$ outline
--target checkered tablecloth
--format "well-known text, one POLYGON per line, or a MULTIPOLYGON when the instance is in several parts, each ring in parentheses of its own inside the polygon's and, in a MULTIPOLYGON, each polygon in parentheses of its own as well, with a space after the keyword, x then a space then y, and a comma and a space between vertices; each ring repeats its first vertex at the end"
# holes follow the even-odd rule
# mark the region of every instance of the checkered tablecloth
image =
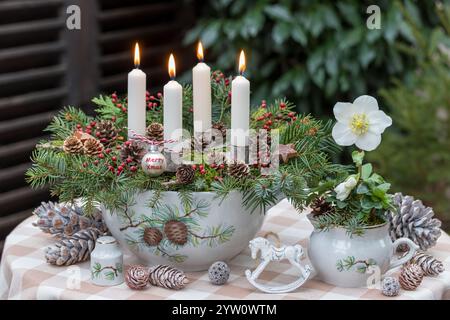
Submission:
MULTIPOLYGON (((0 277, 0 298, 5 299, 276 299, 393 299, 382 296, 378 289, 356 288, 342 288, 331 286, 313 278, 309 280, 300 288, 290 294, 265 294, 252 287, 245 278, 244 271, 249 268, 253 270, 257 263, 250 258, 248 249, 229 262, 232 272, 228 284, 221 286, 209 284, 207 272, 187 273, 190 282, 184 290, 174 291, 156 287, 150 287, 143 291, 133 291, 124 284, 113 287, 99 287, 90 283, 89 262, 67 267, 58 267, 46 264, 44 257, 44 249, 52 243, 52 239, 37 228, 33 227, 32 223, 35 218, 31 217, 23 222, 7 237, 1 262, 0 277)), ((299 215, 285 199, 270 211, 263 226, 261 234, 270 231, 277 233, 285 244, 300 243, 306 250, 312 227, 303 214, 299 215)), ((444 233, 436 246, 429 252, 444 262, 447 271, 436 277, 426 277, 420 287, 415 291, 402 291, 396 299, 450 299, 450 237, 444 233)), ((269 264, 258 281, 284 284, 295 281, 299 270, 293 269, 287 261, 269 264)), ((126 256, 124 264, 136 262, 130 256, 126 256)), ((302 263, 309 263, 306 258, 302 263)))

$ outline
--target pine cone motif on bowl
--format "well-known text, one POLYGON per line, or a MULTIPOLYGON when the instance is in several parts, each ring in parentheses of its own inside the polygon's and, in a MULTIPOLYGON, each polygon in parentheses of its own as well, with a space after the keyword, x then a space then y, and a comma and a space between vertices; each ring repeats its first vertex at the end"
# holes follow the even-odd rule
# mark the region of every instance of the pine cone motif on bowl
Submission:
POLYGON ((146 243, 150 246, 157 246, 161 241, 163 237, 163 236, 162 232, 158 229, 153 227, 148 227, 150 228, 145 228, 143 238, 145 242, 146 243))
POLYGON ((72 154, 82 154, 83 152, 83 144, 81 140, 76 137, 72 136, 66 138, 63 144, 63 149, 65 153, 72 154))
POLYGON ((177 245, 182 245, 186 244, 188 236, 188 229, 186 225, 182 222, 174 220, 171 220, 166 223, 164 227, 164 232, 169 241, 177 245))

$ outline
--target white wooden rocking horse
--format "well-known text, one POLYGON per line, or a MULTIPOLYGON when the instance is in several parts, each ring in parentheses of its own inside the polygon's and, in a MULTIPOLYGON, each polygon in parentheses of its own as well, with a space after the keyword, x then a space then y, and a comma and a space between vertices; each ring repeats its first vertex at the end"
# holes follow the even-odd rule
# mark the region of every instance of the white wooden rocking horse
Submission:
POLYGON ((248 268, 245 272, 247 279, 253 286, 262 291, 268 293, 285 293, 290 292, 300 287, 309 277, 311 273, 311 267, 308 265, 301 265, 300 261, 304 254, 303 249, 301 245, 287 246, 275 247, 267 238, 259 237, 250 241, 249 244, 252 259, 256 259, 259 251, 261 252, 260 257, 262 261, 252 273, 248 268), (279 286, 275 286, 259 284, 256 281, 257 279, 270 262, 283 260, 284 259, 288 259, 291 264, 300 270, 301 274, 298 280, 288 284, 279 286))

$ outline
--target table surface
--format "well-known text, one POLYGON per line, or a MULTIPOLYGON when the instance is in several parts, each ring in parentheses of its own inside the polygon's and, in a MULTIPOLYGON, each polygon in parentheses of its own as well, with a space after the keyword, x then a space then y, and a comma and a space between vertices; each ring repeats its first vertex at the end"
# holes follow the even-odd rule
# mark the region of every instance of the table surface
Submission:
MULTIPOLYGON (((185 289, 177 291, 154 287, 150 287, 142 291, 133 291, 124 284, 113 287, 99 287, 90 283, 89 261, 68 267, 59 267, 50 265, 45 262, 44 255, 45 248, 53 243, 53 239, 31 225, 35 218, 31 217, 19 225, 6 239, 0 270, 0 299, 7 299, 272 299, 276 300, 287 299, 450 299, 450 271, 446 271, 436 277, 425 277, 420 287, 414 291, 401 290, 400 296, 389 298, 382 295, 378 289, 358 288, 341 288, 332 286, 313 278, 307 281, 302 287, 288 294, 267 294, 260 292, 248 283, 244 274, 245 269, 254 269, 257 263, 251 258, 247 249, 228 263, 232 271, 228 284, 219 287, 209 283, 207 272, 193 272, 187 273, 190 282, 185 289)), ((277 233, 285 244, 301 244, 306 250, 312 227, 303 214, 298 214, 288 202, 285 200, 269 211, 260 234, 270 231, 277 233)), ((294 281, 299 273, 286 261, 276 263, 271 263, 262 274, 259 280, 279 284, 284 284, 294 281)), ((444 262, 446 270, 450 270, 450 237, 444 232, 435 247, 428 252, 444 262)), ((134 263, 133 258, 127 255, 124 264, 134 263)), ((310 263, 306 258, 302 263, 310 263)))

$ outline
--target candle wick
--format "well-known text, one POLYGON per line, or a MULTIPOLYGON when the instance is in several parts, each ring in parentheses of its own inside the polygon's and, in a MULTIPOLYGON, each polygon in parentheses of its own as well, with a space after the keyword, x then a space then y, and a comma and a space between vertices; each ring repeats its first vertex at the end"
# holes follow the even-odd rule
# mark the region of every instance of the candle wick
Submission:
POLYGON ((239 73, 240 76, 243 76, 243 73, 245 72, 241 71, 239 73))
POLYGON ((171 76, 170 79, 172 81, 176 80, 175 79, 175 76, 171 76))
POLYGON ((200 61, 198 62, 203 63, 204 62, 204 58, 202 58, 198 60, 200 61))
POLYGON ((135 64, 135 68, 138 69, 139 69, 140 65, 141 64, 135 64))

